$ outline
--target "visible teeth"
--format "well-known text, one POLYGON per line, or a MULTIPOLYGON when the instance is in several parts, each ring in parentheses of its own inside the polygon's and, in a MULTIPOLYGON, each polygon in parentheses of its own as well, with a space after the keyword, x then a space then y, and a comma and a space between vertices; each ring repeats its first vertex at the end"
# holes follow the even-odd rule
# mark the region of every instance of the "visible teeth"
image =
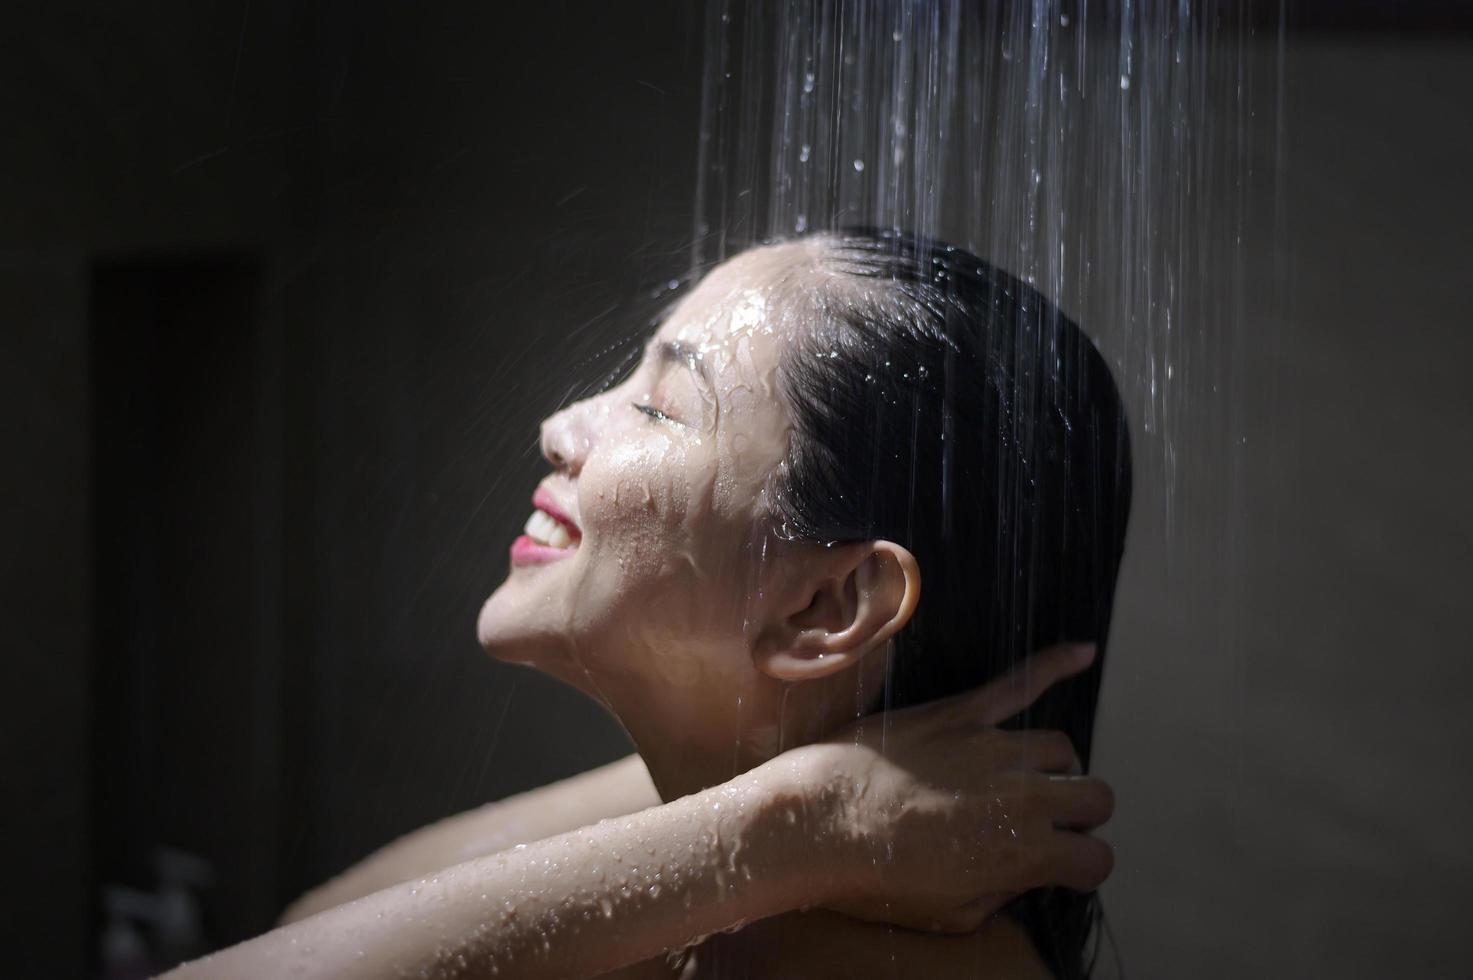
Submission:
POLYGON ((556 548, 567 548, 573 544, 573 539, 567 528, 546 512, 535 509, 524 526, 525 533, 536 542, 556 548))

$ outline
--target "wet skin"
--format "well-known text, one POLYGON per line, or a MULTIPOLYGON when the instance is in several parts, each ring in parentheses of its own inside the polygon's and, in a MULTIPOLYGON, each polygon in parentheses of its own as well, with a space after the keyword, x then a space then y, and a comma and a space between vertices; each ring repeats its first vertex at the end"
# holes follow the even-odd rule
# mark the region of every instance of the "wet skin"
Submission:
POLYGON ((639 368, 617 387, 556 413, 542 427, 542 448, 554 470, 538 489, 568 520, 574 543, 557 554, 519 562, 481 610, 477 629, 481 644, 495 657, 535 666, 582 689, 612 710, 631 734, 665 800, 729 778, 792 745, 814 740, 855 714, 855 688, 877 690, 883 658, 843 663, 798 685, 772 674, 772 653, 789 642, 810 597, 804 583, 836 561, 835 550, 777 539, 768 516, 767 487, 787 451, 789 423, 778 388, 778 367, 785 345, 811 322, 833 277, 820 266, 814 241, 755 249, 717 268, 675 308, 651 339, 639 368))
MULTIPOLYGON (((629 731, 665 801, 720 783, 794 746, 817 740, 861 714, 883 679, 887 617, 910 615, 901 557, 883 564, 868 621, 853 601, 835 600, 813 582, 847 577, 853 593, 856 562, 868 560, 864 546, 834 549, 782 540, 773 534, 766 493, 788 449, 789 423, 777 375, 786 346, 822 314, 824 289, 846 288, 819 264, 818 243, 812 240, 749 251, 713 271, 670 315, 651 338, 638 369, 617 387, 559 412, 542 425, 542 449, 554 472, 540 484, 536 500, 549 515, 528 521, 533 537, 547 539, 560 518, 556 550, 519 541, 508 578, 485 603, 478 624, 479 641, 495 657, 536 666, 580 688, 609 708, 629 731), (805 658, 798 634, 842 635, 846 630, 875 631, 842 656, 805 658)), ((794 913, 702 947, 687 965, 692 976, 719 963, 776 976, 784 969, 862 968, 870 949, 895 949, 890 927, 823 913, 794 913), (751 956, 765 948, 782 948, 779 960, 751 956)), ((1026 939, 1003 919, 967 939, 905 935, 907 957, 916 964, 972 967, 980 958, 1019 977, 1044 975, 1026 939)), ((617 975, 660 976, 669 969, 662 957, 617 975)))

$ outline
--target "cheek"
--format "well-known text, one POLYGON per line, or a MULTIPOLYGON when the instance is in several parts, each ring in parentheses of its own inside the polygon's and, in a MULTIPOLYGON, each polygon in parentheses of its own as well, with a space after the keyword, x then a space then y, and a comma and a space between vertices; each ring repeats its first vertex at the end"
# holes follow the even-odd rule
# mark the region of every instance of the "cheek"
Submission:
POLYGON ((711 649, 727 632, 731 618, 719 599, 734 592, 721 577, 724 567, 720 529, 712 520, 711 508, 701 502, 709 498, 715 474, 714 456, 706 445, 695 445, 681 435, 641 431, 622 444, 605 442, 580 472, 578 491, 584 530, 579 579, 573 591, 572 631, 586 640, 581 655, 585 666, 621 674, 637 668, 621 651, 640 648, 653 656, 639 660, 637 670, 678 688, 702 684, 722 661, 711 649))
POLYGON ((681 468, 683 454, 670 438, 658 436, 614 442, 588 462, 579 477, 579 500, 586 530, 602 546, 611 545, 635 532, 655 530, 667 526, 684 512, 684 502, 679 481, 671 479, 672 471, 681 468))
POLYGON ((702 501, 709 497, 715 471, 702 447, 678 435, 646 430, 611 440, 589 461, 579 478, 579 500, 591 572, 595 564, 608 572, 613 561, 622 575, 643 579, 663 573, 672 559, 694 557, 693 544, 701 540, 702 501))
POLYGON ((607 614, 621 608, 638 606, 641 620, 668 622, 697 615, 709 629, 730 619, 726 608, 736 589, 732 579, 748 526, 719 501, 721 484, 731 482, 713 440, 684 433, 634 433, 627 443, 605 443, 579 476, 579 504, 584 527, 583 573, 580 591, 585 612, 607 614))

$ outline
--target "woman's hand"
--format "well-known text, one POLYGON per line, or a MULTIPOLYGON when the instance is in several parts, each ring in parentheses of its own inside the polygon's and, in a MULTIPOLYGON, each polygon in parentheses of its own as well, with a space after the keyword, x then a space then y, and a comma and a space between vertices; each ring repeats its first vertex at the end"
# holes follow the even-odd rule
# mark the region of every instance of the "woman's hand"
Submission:
POLYGON ((832 740, 794 750, 812 792, 806 804, 815 843, 838 848, 824 857, 837 862, 823 906, 857 917, 928 930, 971 931, 1013 897, 1036 887, 1059 885, 1083 892, 1097 888, 1114 867, 1111 847, 1084 832, 1104 823, 1113 814, 1113 793, 1102 780, 1077 775, 1079 762, 1068 738, 1060 731, 1005 731, 995 726, 1023 710, 1056 682, 1085 670, 1094 657, 1093 645, 1067 645, 1038 652, 1007 675, 973 692, 912 708, 869 717, 832 740))

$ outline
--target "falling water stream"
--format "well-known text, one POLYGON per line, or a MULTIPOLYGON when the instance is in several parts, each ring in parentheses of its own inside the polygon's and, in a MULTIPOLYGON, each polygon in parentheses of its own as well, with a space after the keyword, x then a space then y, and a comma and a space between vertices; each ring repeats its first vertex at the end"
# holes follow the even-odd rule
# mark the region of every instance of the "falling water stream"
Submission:
POLYGON ((1244 3, 1146 2, 866 2, 862 0, 709 1, 708 6, 692 263, 699 269, 756 242, 849 225, 902 229, 957 244, 1026 280, 1075 316, 1111 360, 1137 425, 1137 479, 1158 483, 1168 534, 1178 521, 1183 441, 1206 439, 1231 452, 1239 429, 1231 397, 1242 337, 1242 241, 1253 174, 1249 119, 1276 95, 1250 66, 1245 46, 1275 29, 1257 27, 1244 3))
MULTIPOLYGON (((1197 656, 1227 666, 1222 701, 1232 711, 1234 623, 1242 566, 1245 370, 1245 246, 1255 203, 1282 193, 1263 179, 1281 172, 1283 11, 1237 2, 967 2, 963 0, 708 0, 704 26, 704 62, 691 274, 757 243, 850 226, 906 231, 958 245, 1029 283, 1078 321, 1106 357, 1126 402, 1133 444, 1135 498, 1130 551, 1146 551, 1134 591, 1157 603, 1217 601, 1200 621, 1217 623, 1216 634, 1196 645, 1197 656), (1268 131, 1274 145, 1252 145, 1268 131)), ((1116 686, 1150 665, 1125 652, 1111 663, 1116 686)))

